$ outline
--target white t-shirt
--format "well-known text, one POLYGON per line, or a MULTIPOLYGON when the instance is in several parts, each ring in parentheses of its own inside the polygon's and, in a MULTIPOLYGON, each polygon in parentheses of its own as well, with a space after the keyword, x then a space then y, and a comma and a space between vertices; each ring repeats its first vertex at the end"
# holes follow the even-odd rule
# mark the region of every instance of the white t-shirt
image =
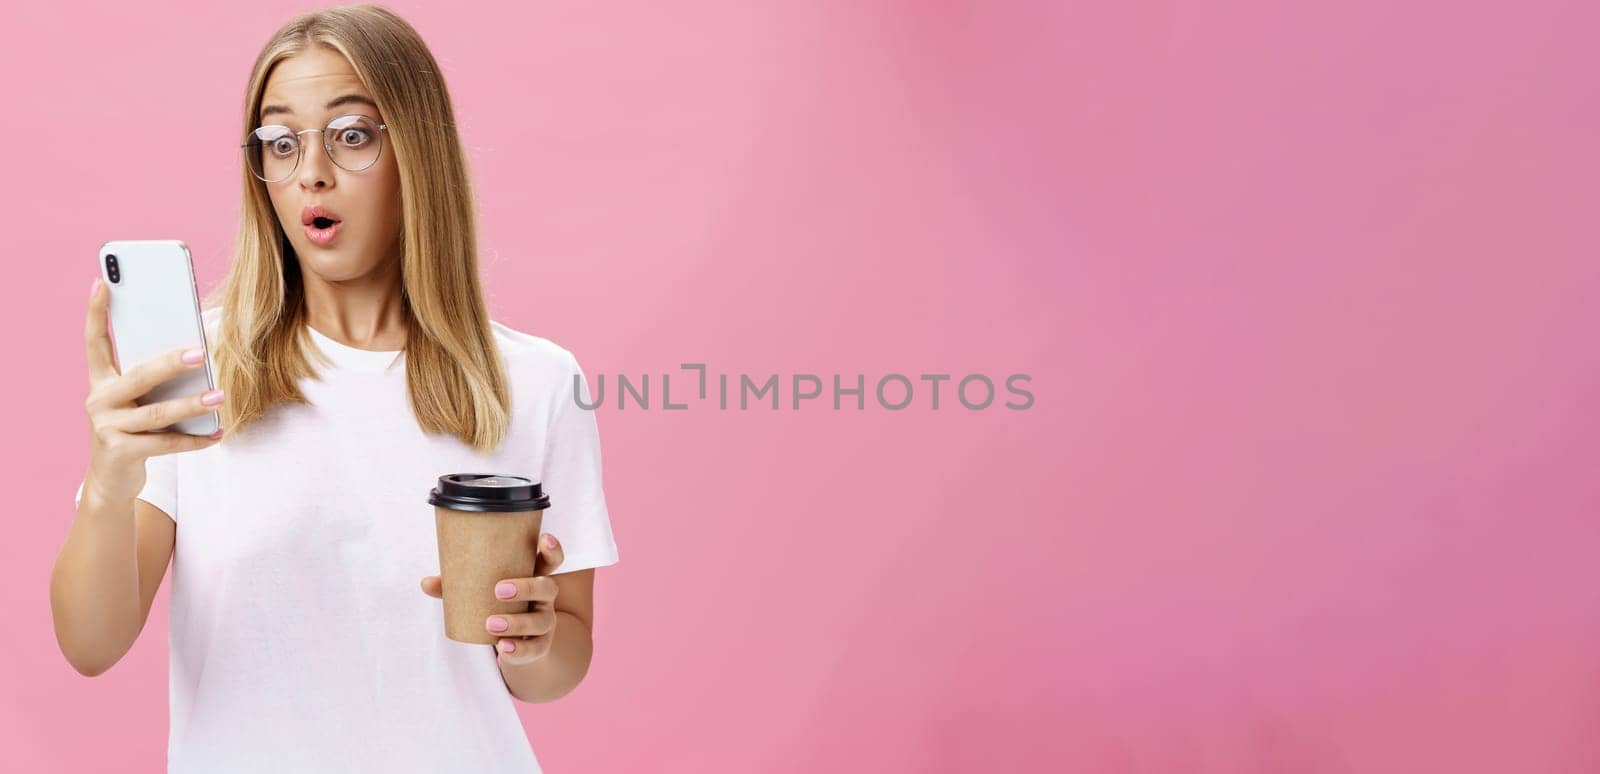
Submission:
MULTIPOLYGON (((446 639, 441 602, 422 593, 419 579, 439 572, 435 517, 427 496, 440 474, 481 472, 524 475, 540 480, 551 499, 541 527, 564 544, 561 573, 613 564, 619 560, 604 497, 596 416, 573 402, 575 374, 586 406, 591 403, 586 380, 573 354, 550 341, 494 323, 492 329, 508 373, 512 403, 510 432, 494 452, 480 455, 456 438, 424 435, 409 408, 404 353, 352 349, 310 328, 314 343, 335 365, 312 362, 323 378, 300 383, 312 405, 282 404, 223 442, 198 451, 150 458, 141 498, 169 514, 177 525, 170 591, 170 693, 169 772, 475 772, 540 772, 540 768, 498 667, 493 646, 446 639)), ((218 309, 205 315, 213 331, 218 309)))

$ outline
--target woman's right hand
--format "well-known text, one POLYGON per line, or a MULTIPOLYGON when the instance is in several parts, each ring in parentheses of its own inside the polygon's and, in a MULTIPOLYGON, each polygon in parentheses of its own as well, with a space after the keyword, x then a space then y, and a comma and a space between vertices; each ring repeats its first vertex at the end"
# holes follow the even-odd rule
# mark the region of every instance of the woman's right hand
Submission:
POLYGON ((155 387, 189 369, 200 367, 205 360, 202 349, 175 350, 120 371, 115 359, 108 329, 108 293, 98 277, 93 284, 85 330, 89 388, 85 405, 91 431, 91 457, 85 488, 93 487, 101 496, 134 498, 145 485, 145 460, 152 456, 194 450, 213 445, 223 437, 222 428, 209 436, 195 436, 180 432, 151 432, 185 418, 215 411, 224 398, 220 390, 140 406, 135 401, 155 387))

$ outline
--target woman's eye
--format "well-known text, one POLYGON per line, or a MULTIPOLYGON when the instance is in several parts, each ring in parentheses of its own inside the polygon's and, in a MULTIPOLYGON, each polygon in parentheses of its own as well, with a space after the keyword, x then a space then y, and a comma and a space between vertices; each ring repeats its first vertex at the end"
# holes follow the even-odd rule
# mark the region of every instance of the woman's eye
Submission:
POLYGON ((286 138, 279 138, 270 142, 270 148, 273 153, 281 157, 293 154, 295 151, 295 144, 293 140, 286 138))
POLYGON ((348 129, 341 132, 339 136, 339 141, 343 144, 349 147, 359 147, 367 142, 367 134, 365 131, 356 129, 348 129))

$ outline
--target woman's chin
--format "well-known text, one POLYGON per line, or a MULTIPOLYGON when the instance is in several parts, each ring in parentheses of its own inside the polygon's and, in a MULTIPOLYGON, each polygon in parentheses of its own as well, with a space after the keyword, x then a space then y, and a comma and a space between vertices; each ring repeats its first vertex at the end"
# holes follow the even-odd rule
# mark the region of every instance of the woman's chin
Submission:
POLYGON ((309 252, 300 254, 301 267, 326 282, 342 282, 358 279, 371 273, 376 267, 374 263, 361 261, 355 256, 334 248, 328 249, 315 249, 309 252))

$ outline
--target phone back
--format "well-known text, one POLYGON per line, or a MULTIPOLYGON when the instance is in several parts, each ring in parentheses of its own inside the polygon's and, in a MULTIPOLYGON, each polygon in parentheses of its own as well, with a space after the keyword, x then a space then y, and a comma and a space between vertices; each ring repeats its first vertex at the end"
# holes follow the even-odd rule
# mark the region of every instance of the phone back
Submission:
MULTIPOLYGON (((206 348, 202 319, 190 254, 185 244, 177 240, 131 240, 106 242, 100 249, 100 272, 110 291, 109 310, 111 332, 119 368, 124 372, 138 364, 180 348, 206 348)), ((161 384, 136 401, 140 405, 202 393, 214 387, 209 352, 203 365, 161 384)), ((206 436, 216 431, 219 422, 215 411, 184 419, 162 430, 206 436)))

